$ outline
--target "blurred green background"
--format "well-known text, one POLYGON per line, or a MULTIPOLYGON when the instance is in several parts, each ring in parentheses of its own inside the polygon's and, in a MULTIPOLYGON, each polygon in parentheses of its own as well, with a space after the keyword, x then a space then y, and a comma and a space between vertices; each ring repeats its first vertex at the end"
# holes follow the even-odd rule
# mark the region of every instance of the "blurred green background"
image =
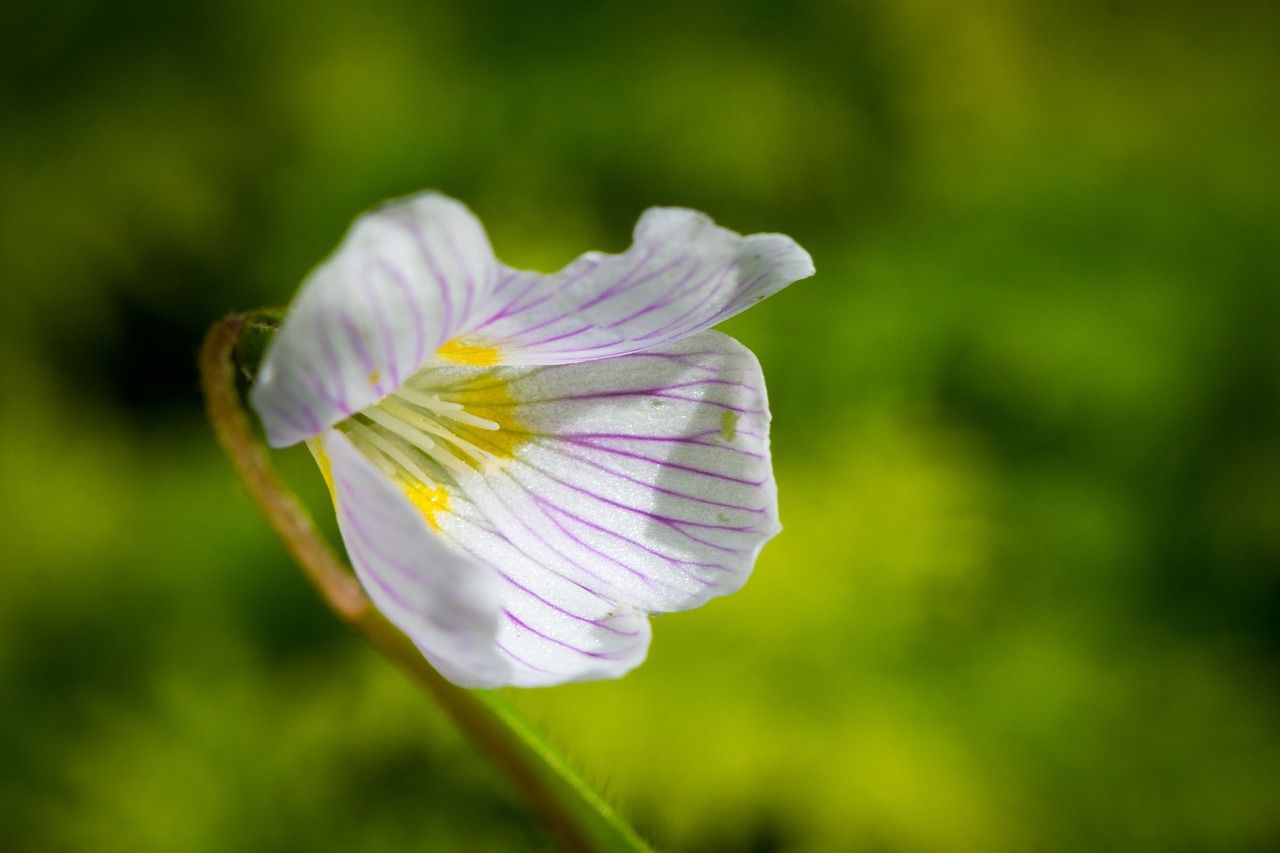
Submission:
MULTIPOLYGON (((552 270, 586 249, 622 250, 638 212, 652 204, 692 205, 738 231, 783 230, 811 251, 820 272, 724 327, 758 352, 769 380, 784 525, 743 593, 657 622, 650 662, 623 681, 511 694, 662 848, 691 851, 1258 851, 1280 849, 1280 52, 1280 6, 1268 2, 825 0, 636 4, 255 0, 8 0, 0 10, 0 614, 0 847, 25 851, 546 850, 543 834, 515 797, 421 694, 325 612, 248 502, 202 419, 193 361, 202 329, 225 312, 284 302, 358 212, 384 198, 434 186, 472 205, 507 263, 552 270)), ((277 458, 326 518, 323 488, 304 451, 277 458)))

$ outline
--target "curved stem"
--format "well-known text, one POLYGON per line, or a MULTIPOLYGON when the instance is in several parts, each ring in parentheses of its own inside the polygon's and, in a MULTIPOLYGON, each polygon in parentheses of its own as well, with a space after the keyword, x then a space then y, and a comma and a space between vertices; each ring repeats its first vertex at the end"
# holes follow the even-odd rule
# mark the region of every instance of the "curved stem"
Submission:
POLYGON ((628 825, 518 713, 493 692, 465 690, 451 683, 432 668, 416 647, 375 608, 350 571, 315 528, 305 509, 281 482, 241 403, 233 354, 245 330, 254 323, 255 315, 233 315, 213 325, 205 339, 200 358, 202 384, 208 412, 219 440, 253 498, 306 576, 333 611, 372 645, 430 692, 462 731, 507 776, 561 844, 569 851, 652 851, 628 825))

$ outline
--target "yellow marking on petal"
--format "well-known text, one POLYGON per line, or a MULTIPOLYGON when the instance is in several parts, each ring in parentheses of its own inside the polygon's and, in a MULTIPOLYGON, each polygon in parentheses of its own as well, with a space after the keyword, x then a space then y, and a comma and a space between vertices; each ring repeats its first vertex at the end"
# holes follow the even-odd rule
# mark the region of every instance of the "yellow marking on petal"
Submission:
POLYGON ((442 488, 433 488, 415 480, 402 479, 398 482, 404 493, 418 509, 431 527, 438 532, 441 528, 436 518, 437 513, 450 511, 448 493, 442 488))
POLYGON ((332 499, 336 502, 330 461, 328 455, 323 446, 321 438, 317 436, 306 440, 306 446, 316 461, 330 493, 332 499))
MULTIPOLYGON (((442 488, 433 488, 421 482, 401 476, 395 479, 404 493, 421 513, 432 528, 439 532, 440 526, 436 519, 436 513, 449 511, 448 493, 442 488)), ((336 503, 332 475, 331 464, 320 437, 307 439, 306 443, 317 463, 330 492, 331 497, 336 503)))
POLYGON ((477 344, 466 343, 459 339, 455 339, 448 342, 437 351, 437 355, 449 362, 456 364, 478 366, 490 366, 498 364, 500 359, 500 351, 493 347, 477 344))
MULTIPOLYGON (((532 434, 518 422, 518 403, 510 392, 509 385, 496 371, 480 371, 472 378, 453 385, 439 395, 442 399, 462 405, 466 413, 498 424, 498 430, 483 429, 461 422, 449 422, 449 428, 460 437, 498 458, 504 460, 515 458, 517 448, 530 438, 532 434)), ((480 469, 479 463, 470 457, 464 458, 472 467, 480 469)))
POLYGON ((368 377, 368 382, 370 386, 376 386, 380 380, 380 372, 376 370, 373 370, 368 377))

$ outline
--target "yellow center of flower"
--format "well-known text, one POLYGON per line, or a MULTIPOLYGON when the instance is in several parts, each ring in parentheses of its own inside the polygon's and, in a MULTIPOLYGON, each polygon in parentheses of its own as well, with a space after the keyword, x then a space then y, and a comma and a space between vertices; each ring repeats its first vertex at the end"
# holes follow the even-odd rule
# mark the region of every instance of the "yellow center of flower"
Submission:
POLYGON ((450 511, 450 491, 466 478, 491 470, 511 459, 528 434, 515 419, 516 403, 509 392, 509 384, 496 370, 449 366, 436 360, 383 399, 337 425, 360 452, 397 484, 433 528, 439 529, 438 514, 450 511))

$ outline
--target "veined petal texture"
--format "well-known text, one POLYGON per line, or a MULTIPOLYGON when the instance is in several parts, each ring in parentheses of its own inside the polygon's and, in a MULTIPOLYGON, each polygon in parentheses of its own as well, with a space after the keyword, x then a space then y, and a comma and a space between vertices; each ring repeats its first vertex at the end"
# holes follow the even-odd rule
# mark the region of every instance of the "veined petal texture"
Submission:
MULTIPOLYGON (((769 457, 767 398, 757 360, 746 348, 721 333, 709 331, 641 353, 570 365, 491 369, 491 379, 504 385, 505 412, 492 408, 486 411, 519 436, 503 464, 457 475, 450 495, 452 511, 435 516, 443 534, 477 557, 505 570, 519 554, 518 582, 534 590, 566 580, 611 601, 626 602, 648 613, 686 609, 739 589, 746 580, 761 546, 778 531, 776 492, 769 457)), ((461 368, 443 368, 429 380, 446 397, 461 368)))
POLYGON ((814 274, 811 257, 791 239, 781 234, 741 235, 721 227, 704 214, 682 208, 651 208, 637 221, 632 248, 618 256, 589 251, 561 271, 550 276, 504 269, 493 295, 464 338, 496 350, 502 364, 557 364, 585 361, 649 349, 694 334, 748 308, 791 283, 814 274))
POLYGON ((380 611, 418 645, 431 664, 450 680, 465 687, 539 686, 620 676, 644 660, 650 638, 649 621, 632 607, 614 604, 563 578, 542 576, 529 566, 529 558, 499 536, 490 537, 483 555, 445 543, 399 488, 367 459, 338 431, 325 433, 319 457, 327 467, 342 536, 360 582, 380 611))
POLYGON ((487 303, 497 282, 497 265, 485 231, 474 215, 460 202, 435 193, 425 193, 388 203, 358 218, 335 252, 309 275, 268 351, 250 397, 261 417, 271 446, 286 446, 315 435, 396 389, 444 344, 465 327, 479 305, 487 303))
POLYGON ((769 409, 760 366, 748 349, 710 327, 814 271, 809 255, 784 234, 739 235, 688 209, 653 208, 641 215, 631 248, 619 255, 586 253, 555 275, 517 272, 497 263, 480 223, 461 203, 425 192, 360 216, 335 253, 310 275, 266 355, 250 397, 275 447, 309 439, 331 486, 344 542, 360 580, 376 606, 414 641, 442 674, 462 686, 543 685, 620 676, 644 660, 651 636, 648 614, 692 608, 744 585, 762 545, 780 530, 769 446, 769 409))
POLYGON ((339 432, 331 431, 316 439, 313 448, 330 484, 343 539, 359 581, 380 611, 418 645, 433 666, 455 683, 469 687, 501 685, 509 680, 510 666, 498 653, 494 643, 500 622, 500 580, 495 570, 450 547, 429 529, 427 522, 398 488, 339 432))

